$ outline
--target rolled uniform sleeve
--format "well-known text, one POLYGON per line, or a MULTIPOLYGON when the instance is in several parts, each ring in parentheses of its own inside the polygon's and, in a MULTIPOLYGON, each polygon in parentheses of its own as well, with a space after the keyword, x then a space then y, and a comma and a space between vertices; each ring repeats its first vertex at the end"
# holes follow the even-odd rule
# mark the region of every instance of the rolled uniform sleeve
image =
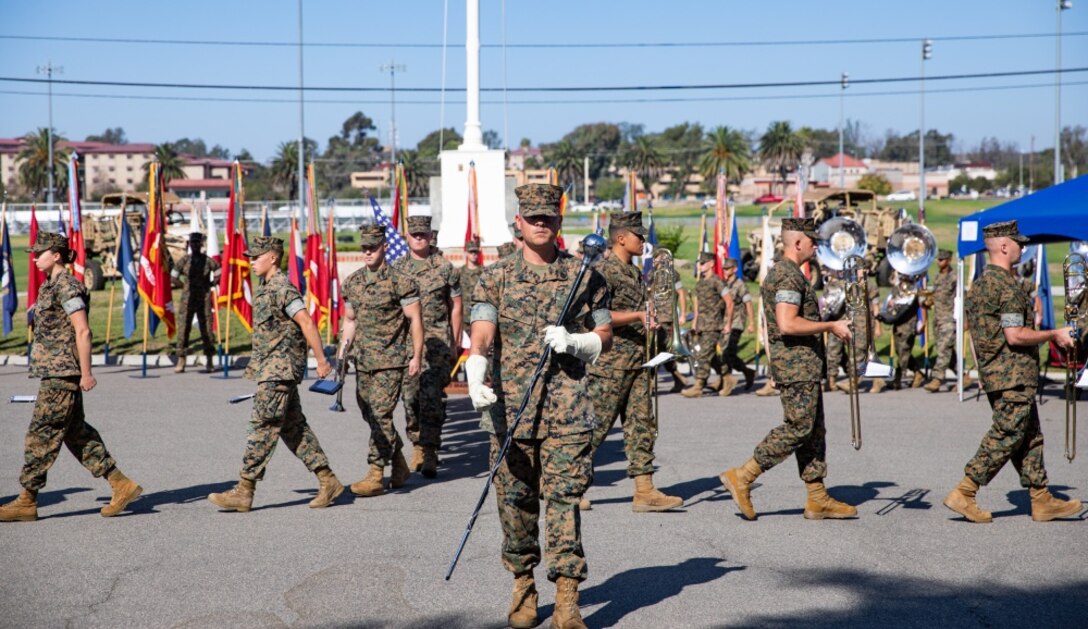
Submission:
POLYGON ((293 318, 299 311, 305 310, 305 305, 301 298, 295 297, 289 301, 284 307, 284 312, 289 318, 293 318))
POLYGON ((595 270, 590 270, 588 286, 590 319, 592 323, 591 329, 611 324, 612 320, 610 312, 611 302, 607 283, 602 275, 595 270))
POLYGON ((401 307, 406 307, 414 303, 419 302, 421 298, 418 286, 414 279, 402 274, 398 274, 396 285, 397 295, 401 307))
POLYGON ((1023 300, 1011 290, 1007 289, 1001 291, 998 303, 999 324, 1001 328, 1025 327, 1024 308, 1023 300))
POLYGON ((471 295, 471 300, 473 304, 470 314, 470 322, 485 321, 498 325, 498 304, 499 296, 497 285, 496 273, 486 269, 481 275, 471 295))
POLYGON ((75 288, 79 284, 69 283, 60 283, 58 287, 57 297, 66 315, 71 315, 76 312, 87 308, 87 304, 82 293, 75 288))
POLYGON ((450 287, 450 294, 451 298, 456 297, 462 297, 461 274, 457 268, 452 268, 448 280, 450 287))
POLYGON ((780 283, 776 288, 775 297, 775 304, 784 303, 801 307, 804 293, 806 288, 802 283, 806 281, 803 275, 797 274, 784 274, 780 283))

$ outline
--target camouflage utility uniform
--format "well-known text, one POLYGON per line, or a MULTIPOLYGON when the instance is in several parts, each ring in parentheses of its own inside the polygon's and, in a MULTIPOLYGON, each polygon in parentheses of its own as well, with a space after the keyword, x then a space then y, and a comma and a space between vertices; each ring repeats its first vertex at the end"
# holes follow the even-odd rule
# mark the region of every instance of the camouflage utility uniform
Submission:
POLYGON ((822 335, 795 336, 781 334, 774 309, 779 302, 798 306, 800 316, 810 321, 820 321, 815 291, 796 263, 784 257, 771 270, 764 281, 761 294, 770 350, 772 376, 780 388, 785 422, 773 429, 755 449, 754 458, 763 472, 773 467, 795 453, 800 477, 806 482, 818 481, 826 476, 824 411, 820 382, 825 371, 822 335))
MULTIPOLYGON (((679 299, 679 292, 683 287, 680 277, 674 267, 671 283, 671 291, 665 308, 655 310, 655 319, 658 324, 656 343, 658 352, 668 351, 677 354, 676 348, 672 347, 673 327, 682 325, 683 322, 674 322, 674 316, 678 313, 678 309, 672 307, 671 302, 679 299)), ((666 362, 663 367, 672 375, 676 384, 684 383, 684 381, 678 370, 679 359, 666 362)))
POLYGON ((696 381, 705 383, 709 376, 712 368, 721 372, 722 368, 717 347, 723 336, 726 305, 723 299, 729 292, 721 278, 711 272, 707 277, 700 277, 695 288, 697 302, 696 327, 694 331, 695 341, 698 346, 696 357, 696 381))
POLYGON ((933 315, 935 319, 935 349, 936 355, 933 367, 933 375, 937 378, 943 378, 946 371, 951 368, 955 354, 956 332, 954 313, 954 304, 957 286, 956 274, 950 269, 945 272, 937 273, 932 284, 933 298, 933 315))
POLYGON ((987 485, 1010 459, 1019 474, 1021 486, 1031 488, 1047 487, 1047 476, 1043 456, 1043 438, 1034 397, 1038 381, 1038 350, 1036 346, 1014 346, 1007 343, 1003 330, 1008 327, 1030 327, 1033 315, 1033 305, 1029 297, 1008 271, 995 265, 987 265, 981 278, 975 281, 965 297, 965 309, 968 327, 977 353, 982 388, 987 394, 993 413, 993 424, 982 440, 977 452, 965 468, 965 474, 981 486, 987 485))
POLYGON ((85 286, 72 275, 65 272, 49 279, 41 286, 33 312, 34 336, 31 352, 30 375, 41 379, 33 416, 25 438, 24 461, 19 483, 29 491, 36 492, 46 485, 47 473, 55 461, 62 445, 66 446, 95 477, 105 477, 116 465, 98 432, 85 419, 80 381, 81 369, 77 351, 75 329, 68 317, 82 309, 89 315, 90 296, 85 286))
POLYGON ((416 376, 408 376, 405 369, 402 393, 405 405, 407 434, 412 443, 428 448, 438 449, 441 444, 441 433, 445 415, 442 393, 450 381, 452 362, 451 300, 462 295, 457 271, 444 257, 432 254, 423 260, 417 260, 406 254, 391 265, 396 271, 415 279, 421 300, 424 335, 424 351, 420 374, 416 376))
MULTIPOLYGON (((892 324, 892 333, 897 359, 897 364, 894 376, 895 386, 899 385, 907 369, 917 374, 919 370, 918 362, 913 353, 917 336, 918 316, 917 299, 907 307, 907 316, 898 323, 892 324)), ((902 294, 897 281, 892 288, 892 294, 897 297, 902 294)))
POLYGON ((293 319, 294 315, 305 308, 302 296, 283 273, 276 272, 261 284, 255 295, 253 312, 252 357, 245 373, 247 378, 258 383, 240 478, 250 481, 260 480, 280 438, 305 465, 310 472, 316 473, 319 468, 328 467, 328 461, 302 410, 297 385, 302 381, 307 355, 307 345, 300 327, 293 319))
MULTIPOLYGON (((471 300, 470 298, 475 287, 483 270, 483 267, 470 267, 467 265, 460 267, 458 282, 462 292, 462 310, 463 316, 462 320, 466 326, 470 320, 471 310, 471 300)), ((455 339, 455 346, 461 348, 461 339, 455 339)))
MULTIPOLYGON (((838 320, 844 317, 849 318, 853 323, 852 331, 858 351, 857 359, 859 377, 863 376, 868 362, 870 347, 869 331, 866 325, 866 317, 869 316, 869 326, 875 325, 871 312, 845 303, 842 311, 828 320, 838 320)), ((849 349, 845 343, 833 334, 827 334, 826 365, 827 377, 829 381, 837 378, 840 367, 849 376, 848 363, 849 349)), ((872 276, 867 276, 868 293, 870 298, 866 307, 870 309, 879 302, 879 293, 872 276)), ((824 276, 825 291, 831 286, 839 285, 845 289, 845 282, 842 278, 834 276, 824 276)))
MULTIPOLYGON (((595 364, 589 367, 589 389, 597 422, 592 438, 592 447, 594 452, 601 446, 618 415, 623 428, 625 453, 628 460, 627 474, 630 478, 653 473, 654 447, 658 431, 656 419, 650 411, 651 370, 639 367, 645 362, 646 330, 640 322, 613 328, 613 344, 611 350, 601 356, 595 364)), ((644 291, 639 270, 631 264, 623 262, 614 255, 595 263, 593 267, 605 280, 608 286, 610 309, 616 311, 637 311, 645 307, 644 291)))
POLYGON ((177 314, 179 325, 177 341, 177 355, 179 361, 183 361, 186 355, 194 313, 196 317, 204 355, 209 358, 208 366, 211 367, 210 358, 215 352, 210 332, 210 323, 212 319, 211 289, 220 270, 220 264, 212 258, 202 253, 184 255, 171 272, 173 278, 184 281, 177 314))
POLYGON ((420 300, 418 286, 413 278, 384 263, 377 271, 369 271, 365 266, 351 274, 344 283, 342 291, 346 303, 350 304, 357 321, 352 349, 356 370, 356 398, 364 418, 371 429, 369 447, 368 464, 383 467, 392 464, 393 453, 402 448, 402 441, 393 424, 393 413, 400 395, 402 383, 412 352, 409 331, 410 320, 404 316, 403 308, 420 300))
MULTIPOLYGON (((554 582, 561 576, 584 581, 588 573, 581 541, 579 501, 592 480, 591 435, 597 424, 589 391, 587 366, 582 360, 567 354, 553 354, 515 431, 512 445, 494 480, 503 537, 502 557, 504 566, 515 575, 531 571, 541 558, 538 523, 541 491, 545 502, 545 550, 548 578, 554 582)), ((491 361, 491 377, 497 401, 482 418, 482 428, 491 434, 491 459, 493 463, 545 347, 543 329, 556 321, 579 270, 580 261, 561 252, 554 263, 536 267, 525 262, 523 256, 509 256, 484 269, 473 295, 472 321, 488 321, 497 326, 491 361)), ((581 333, 610 322, 608 287, 597 271, 588 270, 562 325, 571 333, 581 333)))
POLYGON ((721 360, 723 376, 728 375, 735 369, 740 372, 748 371, 747 365, 737 355, 740 339, 747 325, 747 311, 746 307, 752 300, 747 284, 743 279, 735 275, 730 283, 722 283, 732 298, 734 306, 730 329, 723 351, 721 360))

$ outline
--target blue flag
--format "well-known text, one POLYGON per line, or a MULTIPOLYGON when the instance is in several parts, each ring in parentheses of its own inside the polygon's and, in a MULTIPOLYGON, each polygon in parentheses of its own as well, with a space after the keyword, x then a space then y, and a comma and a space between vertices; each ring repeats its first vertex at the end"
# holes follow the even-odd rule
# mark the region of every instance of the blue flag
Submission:
POLYGON ((67 235, 67 230, 65 222, 64 217, 63 211, 58 207, 58 227, 57 229, 59 234, 66 237, 67 235))
POLYGON ((0 294, 2 294, 2 302, 1 306, 3 313, 3 332, 5 336, 11 333, 13 328, 13 318, 18 308, 17 288, 12 258, 12 252, 6 213, 3 218, 3 223, 0 227, 0 240, 2 244, 0 248, 0 294))
POLYGON ((131 241, 131 231, 127 220, 122 217, 121 240, 120 244, 119 265, 122 273, 124 326, 124 336, 129 339, 137 330, 137 320, 140 297, 137 286, 138 278, 138 265, 133 252, 131 241))
POLYGON ((643 277, 648 279, 653 270, 653 252, 656 248, 658 244, 658 240, 654 224, 652 210, 648 210, 648 217, 647 236, 644 244, 643 261, 643 277))
POLYGON ((265 237, 271 237, 272 234, 269 220, 268 219, 268 209, 266 205, 262 209, 262 235, 265 237))
MULTIPOLYGON (((743 278, 743 273, 741 267, 741 252, 739 243, 740 239, 737 227, 736 214, 733 210, 732 217, 731 236, 728 251, 728 257, 736 261, 738 270, 737 276, 743 278)), ((730 206, 732 209, 733 203, 730 199, 730 206)))
POLYGON ((1050 277, 1048 271, 1048 260, 1046 246, 1040 244, 1041 251, 1039 257, 1039 266, 1036 267, 1039 273, 1039 281, 1037 287, 1038 295, 1041 301, 1042 309, 1042 317, 1040 328, 1044 330, 1050 330, 1056 328, 1050 277))

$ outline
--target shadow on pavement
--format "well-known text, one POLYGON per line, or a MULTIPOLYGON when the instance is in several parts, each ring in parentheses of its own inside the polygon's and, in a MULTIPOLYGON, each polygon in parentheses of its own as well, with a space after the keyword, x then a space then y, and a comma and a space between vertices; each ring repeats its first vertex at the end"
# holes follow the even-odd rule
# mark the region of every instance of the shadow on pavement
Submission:
MULTIPOLYGON (((227 482, 210 483, 181 488, 160 491, 152 493, 145 493, 130 504, 128 509, 125 513, 141 514, 146 513, 157 513, 160 506, 172 504, 185 504, 205 500, 208 494, 227 491, 235 485, 235 481, 227 482)), ((99 499, 102 502, 109 502, 109 495, 99 499)))
MULTIPOLYGON (((89 487, 75 487, 60 490, 44 492, 40 492, 37 497, 37 505, 39 509, 61 503, 66 501, 68 495, 93 490, 89 487)), ((15 500, 18 496, 18 494, 0 498, 0 504, 5 504, 15 500)))
MULTIPOLYGON (((1088 607, 1088 578, 1055 585, 1028 585, 1012 587, 983 582, 965 585, 902 575, 885 575, 852 569, 831 570, 799 570, 782 573, 782 588, 817 589, 836 593, 835 601, 854 601, 848 609, 837 609, 831 600, 825 608, 744 618, 743 626, 770 627, 892 627, 936 624, 953 627, 977 626, 981 627, 1004 626, 1066 627, 1083 626, 1088 607)), ((736 622, 723 621, 718 627, 737 626, 736 622)), ((723 608, 723 615, 728 615, 728 609, 723 608)))
MULTIPOLYGON (((1031 502, 1030 495, 1027 489, 1019 490, 1009 491, 1006 495, 1007 500, 1013 505, 1013 508, 1002 511, 992 511, 993 518, 1022 515, 1031 516, 1031 502)), ((1058 498, 1064 500, 1070 499, 1070 496, 1064 493, 1074 488, 1069 486, 1057 485, 1049 485, 1048 488, 1053 495, 1058 498)), ((1070 522, 1077 518, 1070 518, 1070 522)), ((957 518, 961 520, 965 520, 965 518, 957 518)), ((983 496, 983 502, 986 500, 983 496)))

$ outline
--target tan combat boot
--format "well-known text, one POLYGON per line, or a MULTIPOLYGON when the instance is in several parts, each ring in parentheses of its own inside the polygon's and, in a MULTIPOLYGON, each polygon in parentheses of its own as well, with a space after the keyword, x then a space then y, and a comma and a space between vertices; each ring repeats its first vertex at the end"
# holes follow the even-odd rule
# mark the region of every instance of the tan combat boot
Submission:
POLYGON ((839 382, 837 384, 837 389, 845 394, 849 394, 853 393, 854 387, 850 381, 846 380, 847 381, 839 382))
POLYGON ((342 484, 328 467, 324 467, 317 470, 316 475, 319 481, 319 491, 313 500, 309 502, 309 508, 324 508, 330 506, 343 493, 344 489, 342 484))
POLYGON ((556 582, 557 589, 553 614, 550 627, 554 629, 587 629, 578 609, 578 580, 569 577, 559 576, 556 582))
POLYGON ((719 390, 718 395, 722 397, 727 397, 730 395, 737 385, 737 380, 730 375, 722 377, 719 390))
POLYGON ((761 397, 776 396, 780 395, 780 391, 768 380, 763 387, 756 391, 756 395, 761 397))
POLYGON ((750 498, 750 485, 763 471, 757 462, 752 458, 747 461, 739 468, 731 468, 719 475, 719 479, 732 496, 734 501, 746 519, 755 520, 757 516, 750 498))
POLYGON ((411 472, 402 452, 399 448, 394 453, 392 459, 392 466, 390 482, 390 486, 395 489, 402 487, 406 484, 410 476, 411 472))
POLYGON ((804 518, 812 520, 827 519, 847 519, 857 517, 857 508, 836 500, 829 496, 822 481, 806 482, 808 495, 804 509, 804 518))
POLYGON ((125 476, 116 466, 107 476, 107 480, 111 486, 112 492, 110 503, 102 508, 100 512, 103 517, 115 516, 126 508, 128 504, 140 496, 143 488, 125 476))
POLYGON ((349 486, 353 494, 363 497, 370 497, 382 495, 385 491, 383 480, 384 468, 381 466, 370 464, 367 476, 363 479, 349 486))
POLYGON ((691 387, 688 388, 681 391, 681 395, 688 398, 697 398, 702 397, 702 393, 703 389, 706 385, 706 378, 696 378, 691 387))
POLYGON ((186 362, 185 357, 178 357, 174 370, 175 373, 184 373, 186 368, 186 362))
POLYGON ((690 386, 689 381, 677 371, 672 373, 673 379, 673 384, 670 390, 671 393, 677 393, 690 386))
POLYGON ((423 447, 418 444, 413 444, 413 452, 410 464, 409 465, 410 470, 416 472, 420 471, 423 461, 423 447))
POLYGON ((222 509, 230 511, 247 512, 251 509, 255 488, 255 482, 251 480, 241 479, 238 484, 227 492, 209 494, 208 500, 222 509))
POLYGON ((992 513, 980 509, 975 499, 979 486, 974 480, 969 477, 965 476, 958 486, 947 495, 943 504, 950 509, 958 513, 970 521, 978 523, 987 523, 992 522, 992 513))
POLYGON ((915 371, 912 382, 910 386, 914 389, 921 388, 924 383, 924 374, 919 371, 915 371))
POLYGON ((437 475, 438 459, 437 450, 433 447, 425 446, 423 449, 423 460, 421 468, 421 472, 424 477, 434 479, 437 475))
POLYGON ((592 510, 592 503, 587 497, 583 496, 580 500, 579 505, 579 511, 587 511, 592 510))
POLYGON ((538 595, 532 571, 516 575, 513 590, 513 598, 508 616, 508 625, 515 629, 530 629, 536 626, 538 621, 537 611, 538 595))
POLYGON ((631 509, 635 512, 657 512, 666 511, 678 508, 683 505, 683 498, 665 495, 654 487, 652 480, 652 474, 645 474, 634 477, 635 487, 631 509))
POLYGON ((926 384, 924 388, 931 393, 935 393, 940 391, 942 384, 941 379, 933 377, 930 382, 926 384))
POLYGON ((35 521, 37 518, 37 513, 36 502, 37 492, 23 489, 19 495, 15 500, 0 507, 0 522, 29 521, 35 521))
POLYGON ((1032 511, 1032 520, 1039 522, 1044 522, 1059 518, 1066 518, 1076 516, 1080 511, 1083 504, 1078 500, 1063 501, 1050 494, 1046 487, 1029 489, 1032 511))
POLYGON ((886 386, 886 380, 882 378, 877 378, 873 380, 873 383, 870 389, 870 394, 877 394, 883 391, 886 386))

